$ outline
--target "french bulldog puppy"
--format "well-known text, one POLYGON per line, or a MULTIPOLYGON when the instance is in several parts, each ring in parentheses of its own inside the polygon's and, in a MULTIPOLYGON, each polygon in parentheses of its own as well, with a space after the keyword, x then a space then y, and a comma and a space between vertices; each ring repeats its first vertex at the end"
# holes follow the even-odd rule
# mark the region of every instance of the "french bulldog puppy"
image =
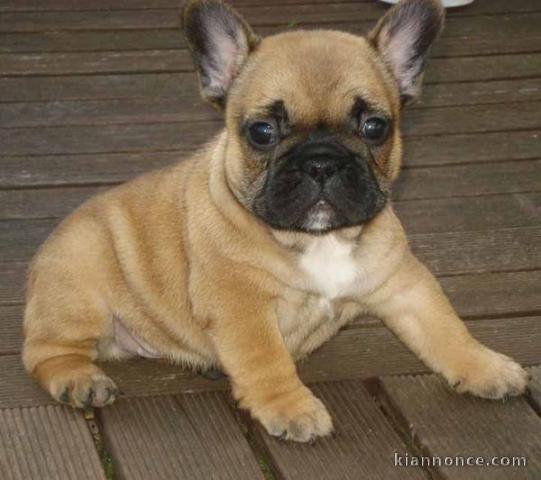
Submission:
POLYGON ((234 398, 273 435, 304 442, 332 432, 332 421, 324 405, 300 382, 294 362, 313 351, 356 316, 367 313, 380 317, 413 352, 458 391, 495 399, 524 392, 528 375, 516 362, 483 346, 470 335, 430 272, 414 257, 389 200, 391 185, 398 175, 402 156, 400 121, 402 105, 419 95, 425 56, 443 27, 444 11, 438 0, 404 0, 387 12, 366 38, 333 30, 291 31, 260 39, 238 13, 218 0, 189 1, 182 13, 183 26, 198 73, 203 98, 225 112, 225 129, 197 153, 173 166, 143 176, 86 202, 58 227, 34 258, 29 275, 25 316, 24 365, 56 400, 79 407, 111 404, 118 390, 94 361, 141 356, 166 359, 196 369, 222 369, 230 378, 234 398))

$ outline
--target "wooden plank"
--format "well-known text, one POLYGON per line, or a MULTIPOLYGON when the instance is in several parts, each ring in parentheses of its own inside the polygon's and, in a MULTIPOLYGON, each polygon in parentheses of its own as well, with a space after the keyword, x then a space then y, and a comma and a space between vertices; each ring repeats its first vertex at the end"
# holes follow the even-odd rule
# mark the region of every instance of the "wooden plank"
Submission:
POLYGON ((382 395, 389 408, 402 424, 402 426, 417 443, 426 456, 454 457, 458 454, 464 456, 480 457, 489 462, 495 457, 512 456, 527 457, 527 466, 502 467, 492 466, 470 466, 464 467, 436 466, 431 469, 436 478, 451 479, 503 479, 515 478, 526 479, 537 479, 541 470, 541 458, 539 454, 541 447, 541 420, 529 406, 523 397, 510 400, 504 403, 488 401, 454 393, 438 378, 434 376, 400 377, 381 378, 382 395))
POLYGON ((470 318, 479 317, 528 314, 541 311, 541 298, 539 294, 539 285, 541 281, 541 271, 525 271, 523 272, 507 272, 460 275, 440 278, 439 281, 454 307, 461 316, 470 318))
POLYGON ((100 410, 106 441, 115 460, 115 469, 123 478, 147 480, 171 478, 192 480, 221 479, 264 479, 262 472, 227 403, 225 395, 218 393, 197 394, 174 397, 152 397, 120 401, 112 407, 100 410))
MULTIPOLYGON (((427 367, 410 352, 392 333, 377 320, 362 317, 343 330, 298 365, 301 378, 307 382, 357 378, 367 378, 382 375, 428 372, 427 367)), ((162 362, 139 359, 122 362, 105 363, 101 365, 120 387, 125 397, 168 394, 199 391, 220 390, 229 388, 227 379, 212 381, 181 367, 162 362)), ((541 357, 541 316, 512 318, 491 318, 466 321, 467 326, 475 337, 490 347, 512 356, 525 365, 538 364, 541 357)), ((0 356, 0 368, 7 373, 0 380, 0 408, 34 405, 53 404, 54 402, 24 371, 19 355, 13 355, 11 351, 0 356)), ((485 310, 490 306, 486 302, 485 310)), ((478 301, 482 296, 478 293, 478 301)))
POLYGON ((59 220, 41 220, 25 221, 13 220, 0 222, 0 263, 17 263, 27 261, 33 256, 39 246, 48 236, 60 221, 59 220))
POLYGON ((530 227, 498 229, 483 231, 452 232, 417 234, 409 235, 409 240, 413 253, 433 272, 438 275, 451 275, 469 273, 478 273, 486 271, 514 271, 541 268, 541 227, 530 227))
POLYGON ((522 130, 535 129, 541 127, 541 103, 533 102, 521 103, 490 104, 489 105, 453 106, 408 110, 402 122, 402 131, 405 136, 417 136, 451 134, 461 134, 480 133, 494 131, 508 132, 510 130, 522 130))
POLYGON ((22 329, 23 307, 22 305, 10 305, 4 306, 0 305, 0 355, 11 354, 15 354, 21 351, 22 342, 23 340, 22 329))
MULTIPOLYGON (((505 0, 492 0, 488 2, 478 2, 463 9, 456 10, 450 9, 449 16, 462 16, 476 14, 539 11, 539 5, 537 0, 520 0, 510 3, 505 0)), ((89 6, 86 0, 57 0, 45 2, 38 0, 4 0, 0 6, 0 11, 9 12, 20 11, 24 12, 33 11, 45 11, 88 10, 89 6)), ((164 9, 178 9, 178 0, 93 0, 91 7, 96 10, 164 9)), ((277 0, 272 4, 282 6, 300 4, 333 4, 348 3, 348 0, 335 0, 331 2, 327 0, 312 0, 308 2, 304 0, 277 0)), ((237 7, 248 6, 255 6, 268 3, 260 0, 229 0, 230 4, 237 7)), ((369 2, 374 0, 356 0, 356 2, 369 2)))
MULTIPOLYGON (((3 146, 3 155, 10 156, 65 154, 78 154, 156 151, 191 151, 210 140, 222 127, 222 121, 206 121, 156 124, 134 123, 119 125, 97 125, 0 129, 0 142, 3 146)), ((406 139, 405 157, 414 164, 449 163, 465 163, 481 161, 509 160, 517 158, 539 158, 540 139, 538 130, 522 132, 483 132, 483 136, 472 133, 459 133, 419 138, 422 133, 421 125, 416 125, 418 135, 406 139), (525 144, 510 143, 515 140, 523 140, 525 144), (462 148, 465 144, 471 147, 467 149, 462 148)), ((537 119, 524 121, 524 123, 538 124, 537 119)), ((448 120, 443 111, 441 117, 445 124, 448 120)), ((456 130, 467 130, 456 123, 456 130)))
MULTIPOLYGON (((517 180, 518 185, 513 184, 513 174, 508 182, 502 181, 499 192, 497 182, 492 183, 492 195, 475 196, 475 186, 482 190, 485 183, 465 175, 457 178, 456 183, 467 184, 471 186, 470 196, 450 197, 437 197, 438 187, 449 189, 449 195, 466 195, 454 188, 453 178, 449 175, 449 181, 445 182, 445 167, 436 169, 435 179, 424 171, 418 178, 407 169, 404 181, 400 182, 394 198, 395 202, 394 206, 408 233, 429 233, 455 231, 482 230, 497 228, 517 227, 538 225, 541 211, 541 193, 518 193, 522 191, 541 191, 537 175, 523 175, 523 179, 532 179, 532 182, 517 180), (510 195, 501 195, 510 189, 510 195)), ((92 186, 74 187, 0 190, 0 220, 47 219, 64 217, 89 198, 108 190, 109 186, 92 186)), ((494 177, 489 176, 487 182, 493 181, 494 177)))
POLYGON ((152 169, 157 169, 181 160, 187 154, 180 151, 171 151, 161 152, 132 153, 115 153, 59 155, 46 155, 19 157, 0 157, 0 187, 49 185, 82 184, 91 183, 98 184, 119 183, 152 169))
MULTIPOLYGON (((166 98, 137 98, 113 100, 83 101, 23 102, 0 103, 0 124, 5 128, 47 126, 111 125, 116 124, 189 122, 206 120, 214 122, 221 119, 222 115, 202 102, 197 94, 192 97, 166 98)), ((541 127, 541 102, 527 101, 477 105, 460 105, 460 100, 456 99, 459 106, 435 107, 425 102, 422 108, 406 110, 402 125, 404 135, 428 135, 466 133, 493 131, 531 129, 541 127)), ((541 86, 528 91, 541 95, 541 86)))
MULTIPOLYGON (((0 157, 3 171, 0 175, 0 188, 41 186, 86 185, 91 183, 91 187, 74 187, 9 190, 0 191, 0 218, 35 218, 65 215, 85 199, 101 190, 100 184, 113 185, 130 179, 143 172, 179 161, 179 154, 173 153, 133 155, 74 156, 69 163, 55 157, 32 157, 28 159, 0 157)), ((536 192, 541 190, 541 183, 537 173, 541 167, 541 160, 515 161, 511 162, 419 168, 404 168, 398 181, 393 190, 393 199, 398 200, 419 200, 430 198, 445 202, 444 198, 453 197, 488 195, 507 193, 520 195, 515 198, 504 197, 514 207, 522 192, 536 192)), ((484 198, 471 202, 485 202, 484 198)))
MULTIPOLYGON (((507 201, 501 202, 506 210, 498 211, 471 208, 472 204, 483 205, 484 197, 478 197, 462 199, 462 204, 471 215, 465 217, 450 215, 444 207, 445 216, 432 219, 427 215, 438 210, 431 208, 432 199, 425 201, 425 211, 420 210, 418 201, 412 209, 410 204, 399 211, 400 218, 404 220, 412 249, 437 275, 444 275, 471 272, 532 269, 541 267, 541 250, 539 218, 540 202, 541 195, 537 194, 511 196, 507 201), (409 211, 413 213, 413 222, 408 217, 409 211), (513 204, 519 208, 512 208, 513 204)), ((29 259, 58 223, 59 219, 12 220, 0 222, 0 262, 21 262, 29 259)), ((62 208, 62 203, 55 203, 58 208, 62 208)), ((451 203, 457 204, 454 198, 451 203)))
MULTIPOLYGON (((464 135, 434 136, 427 140, 419 137, 406 139, 404 162, 406 167, 421 167, 437 165, 441 168, 441 177, 435 170, 403 169, 404 183, 409 178, 426 179, 429 171, 432 183, 423 188, 438 190, 447 174, 452 188, 439 189, 439 196, 452 195, 471 195, 476 187, 483 193, 494 193, 497 188, 504 188, 506 177, 509 183, 507 192, 515 192, 537 190, 538 175, 528 173, 530 166, 537 169, 537 160, 530 163, 523 160, 541 157, 540 131, 510 132, 504 135, 496 133, 464 135), (471 179, 474 186, 459 180, 462 173, 471 179)), ((57 185, 110 184, 122 182, 142 173, 174 163, 189 154, 188 149, 177 151, 170 142, 175 141, 175 130, 163 125, 157 129, 140 127, 132 134, 133 128, 114 128, 120 142, 111 143, 106 134, 98 134, 103 127, 90 130, 67 130, 74 136, 88 133, 98 138, 110 148, 127 151, 125 153, 71 154, 47 155, 47 151, 62 149, 48 144, 42 136, 32 152, 39 153, 22 156, 0 156, 0 187, 5 188, 44 185, 57 185), (136 142, 144 148, 164 148, 169 151, 157 151, 134 153, 128 151, 132 138, 137 139, 137 130, 146 137, 146 142, 136 142)), ((57 135, 61 146, 76 149, 76 143, 57 135)), ((397 193, 403 190, 400 182, 396 187, 397 193)), ((88 143, 86 149, 97 148, 88 143)), ((412 190, 411 197, 419 195, 412 190)), ((30 137, 35 133, 27 130, 30 137)))
MULTIPOLYGON (((102 100, 143 99, 157 100, 166 98, 172 100, 188 98, 195 102, 200 97, 195 75, 191 73, 163 73, 157 74, 108 75, 85 76, 35 77, 14 78, 8 77, 0 78, 1 101, 18 102, 28 102, 102 100)), ((409 109, 420 108, 427 106, 449 106, 528 101, 537 101, 541 99, 541 89, 538 79, 529 79, 525 79, 463 83, 435 84, 426 85, 418 102, 409 107, 409 109)))
POLYGON ((404 155, 405 164, 412 166, 421 166, 506 161, 519 159, 538 158, 541 145, 541 132, 537 130, 523 132, 515 131, 497 133, 471 134, 464 134, 433 136, 428 139, 418 137, 406 139, 404 155), (464 148, 466 144, 469 148, 464 148))
MULTIPOLYGON (((38 12, 4 12, 0 21, 0 32, 39 32, 55 30, 99 30, 122 29, 155 29, 159 28, 170 29, 180 29, 180 17, 177 9, 146 9, 144 10, 98 10, 76 11, 38 12)), ((239 10, 247 21, 254 26, 299 23, 303 24, 345 22, 375 20, 379 18, 386 10, 385 6, 375 2, 356 3, 291 5, 287 8, 277 7, 273 5, 257 5, 244 7, 239 10)))
MULTIPOLYGON (((432 57, 456 55, 472 55, 502 53, 520 53, 539 51, 535 48, 541 35, 537 28, 541 15, 536 13, 473 17, 460 17, 448 16, 442 36, 431 53, 432 57)), ((4 33, 0 53, 19 53, 56 52, 112 50, 116 51, 129 50, 178 49, 187 47, 184 36, 179 33, 179 28, 169 28, 130 30, 64 30, 40 32, 14 33, 4 33)), ((329 28, 342 30, 361 35, 366 34, 375 24, 374 20, 361 20, 353 22, 332 24, 303 22, 301 17, 300 28, 329 28)), ((265 37, 289 29, 282 21, 281 25, 262 27, 256 27, 256 31, 265 37)), ((171 19, 176 20, 178 12, 170 10, 171 19)))
MULTIPOLYGON (((99 9, 95 5, 92 10, 79 10, 71 8, 64 10, 35 12, 31 11, 15 12, 5 11, 0 22, 0 32, 37 32, 55 30, 141 29, 170 28, 180 28, 180 21, 177 7, 169 9, 156 8, 116 10, 111 8, 107 9, 99 9)), ((289 4, 286 9, 278 1, 278 5, 258 4, 239 6, 239 11, 252 26, 300 24, 304 25, 338 23, 358 21, 377 20, 386 10, 386 6, 376 2, 328 3, 322 4, 306 2, 305 4, 289 4)), ((497 5, 503 0, 495 0, 495 5, 465 9, 451 14, 450 18, 458 18, 487 13, 533 12, 541 10, 539 6, 533 9, 531 5, 513 8, 497 5)))
POLYGON ((3 75, 47 75, 113 73, 185 72, 193 71, 192 62, 187 50, 147 50, 143 51, 106 52, 56 53, 0 54, 0 67, 3 75))
POLYGON ((531 376, 531 380, 529 386, 530 391, 529 398, 531 402, 534 409, 539 413, 541 412, 541 366, 537 366, 528 369, 531 376))
MULTIPOLYGON (((192 62, 186 50, 153 50, 128 51, 76 52, 0 54, 0 66, 3 76, 93 74, 179 72, 193 72, 192 62)), ((537 52, 511 55, 498 55, 478 57, 432 58, 428 65, 425 79, 426 83, 447 83, 451 82, 507 79, 539 76, 541 71, 541 55, 537 52)))
POLYGON ((335 430, 335 436, 317 439, 313 445, 288 443, 265 434, 260 426, 256 427, 260 443, 267 452, 274 467, 284 480, 305 478, 352 479, 364 478, 377 479, 421 479, 428 478, 422 469, 399 470, 391 462, 393 452, 406 450, 406 446, 394 430, 360 381, 345 381, 314 385, 312 389, 327 407, 333 419, 335 430))
POLYGON ((196 76, 191 73, 170 73, 118 75, 99 75, 87 76, 83 75, 15 78, 8 77, 0 78, 1 101, 27 102, 31 101, 104 100, 146 98, 199 98, 199 93, 196 76))
POLYGON ((0 104, 0 122, 3 128, 20 127, 32 127, 44 125, 57 126, 144 123, 158 123, 185 122, 209 120, 215 121, 221 119, 222 115, 200 100, 199 95, 195 95, 191 98, 184 96, 176 99, 170 98, 109 100, 89 101, 58 101, 43 103, 39 102, 25 103, 6 103, 0 104))
POLYGON ((211 139, 213 135, 218 133, 221 127, 221 122, 207 122, 203 123, 196 122, 192 123, 138 124, 74 127, 46 127, 22 129, 0 129, 0 143, 3 147, 3 155, 37 155, 82 153, 86 154, 99 153, 133 152, 137 153, 145 151, 169 151, 174 150, 191 151, 200 146, 211 139))
POLYGON ((506 79, 539 76, 541 72, 541 55, 533 53, 529 54, 499 55, 477 57, 433 58, 428 62, 425 77, 425 84, 488 80, 506 79))
POLYGON ((474 230, 487 230, 504 227, 517 227, 538 225, 541 211, 541 194, 514 194, 512 195, 502 195, 470 197, 437 198, 399 202, 395 203, 395 209, 408 234, 419 233, 466 232, 474 230))
POLYGON ((6 410, 0 410, 0 471, 4 480, 59 479, 72 478, 94 480, 106 478, 101 466, 99 458, 94 446, 92 437, 81 414, 68 407, 53 406, 6 410))
POLYGON ((27 270, 27 262, 22 262, 20 263, 14 262, 0 264, 0 305, 9 305, 21 303, 24 297, 24 286, 27 270))
POLYGON ((521 161, 506 162, 486 164, 448 165, 435 168, 430 167, 420 168, 404 168, 398 181, 394 187, 394 198, 401 200, 408 200, 428 198, 436 198, 441 199, 449 197, 488 195, 506 193, 532 192, 541 190, 541 179, 538 174, 541 169, 541 160, 521 161))
MULTIPOLYGON (((461 316, 470 318, 477 317, 512 315, 525 315, 541 311, 541 299, 539 295, 539 284, 541 284, 541 270, 517 272, 492 272, 444 277, 440 277, 440 283, 456 309, 461 316)), ((0 305, 15 305, 24 302, 24 291, 23 287, 27 266, 24 262, 0 263, 0 305)))

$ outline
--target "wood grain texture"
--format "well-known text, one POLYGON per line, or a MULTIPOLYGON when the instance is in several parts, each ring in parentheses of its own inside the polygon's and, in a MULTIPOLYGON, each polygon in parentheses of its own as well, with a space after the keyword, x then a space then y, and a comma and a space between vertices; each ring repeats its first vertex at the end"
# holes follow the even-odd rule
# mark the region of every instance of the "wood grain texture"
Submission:
MULTIPOLYGON (((420 361, 387 329, 376 319, 360 318, 339 333, 306 359, 298 363, 300 378, 309 383, 342 379, 367 378, 383 375, 428 372, 427 367, 420 361)), ((125 398, 140 396, 229 389, 228 380, 212 381, 180 367, 163 362, 139 359, 123 362, 109 362, 101 365, 120 387, 125 398)), ((514 357, 525 365, 536 364, 541 356, 541 316, 489 319, 467 321, 467 326, 475 337, 490 347, 514 357)), ((19 355, 8 355, 0 349, 0 368, 8 373, 0 379, 0 408, 34 405, 53 404, 54 402, 24 371, 19 355)))
POLYGON ((0 265, 0 305, 11 305, 21 303, 24 298, 24 285, 28 267, 26 262, 7 262, 0 265))
MULTIPOLYGON (((412 250, 418 257, 436 275, 452 275, 468 273, 480 273, 484 271, 508 271, 541 268, 541 225, 524 227, 497 228, 486 230, 427 233, 409 233, 409 240, 412 250)), ((59 223, 59 219, 43 220, 7 220, 0 222, 0 263, 17 263, 27 261, 33 256, 39 246, 59 223)), ((538 211, 537 207, 533 206, 533 212, 538 211)))
POLYGON ((121 477, 136 480, 168 479, 205 480, 209 479, 250 480, 264 479, 263 474, 227 403, 225 395, 218 393, 208 393, 197 395, 186 395, 175 397, 157 397, 123 400, 100 412, 107 444, 114 457, 116 469, 121 477))
POLYGON ((387 406, 402 423, 403 427, 419 446, 425 455, 445 457, 459 455, 463 456, 482 457, 490 462, 494 456, 501 457, 523 456, 527 458, 527 466, 503 467, 499 466, 437 467, 432 468, 435 478, 450 479, 499 479, 506 480, 510 478, 523 479, 538 479, 541 471, 541 438, 538 433, 541 429, 541 420, 530 407, 523 397, 510 400, 504 403, 479 399, 465 395, 458 395, 450 390, 437 376, 411 376, 385 377, 381 379, 382 395, 387 406))
MULTIPOLYGON (((73 7, 55 11, 24 11, 20 12, 4 11, 0 24, 0 32, 41 32, 63 30, 158 29, 180 29, 180 21, 177 4, 175 8, 115 9, 111 7, 102 10, 93 4, 92 9, 79 10, 73 7)), ((280 4, 263 4, 254 1, 252 5, 238 5, 239 11, 249 23, 255 27, 271 25, 321 25, 368 21, 378 19, 386 10, 386 6, 376 2, 352 2, 316 4, 308 2, 302 4, 292 3, 285 8, 280 4)), ((477 11, 465 9, 449 16, 459 18, 486 12, 478 7, 477 11)), ((500 13, 532 11, 532 6, 514 9, 507 7, 503 10, 500 5, 500 13)), ((499 7, 495 4, 491 13, 499 7)), ((478 22, 483 22, 482 18, 478 22)))
MULTIPOLYGON (((4 128, 48 126, 107 125, 138 123, 158 123, 219 121, 223 117, 201 101, 196 93, 193 98, 182 97, 177 99, 161 98, 118 100, 36 102, 29 103, 21 102, 0 103, 0 122, 4 128)), ((494 131, 525 130, 539 128, 541 124, 541 102, 530 101, 507 103, 419 108, 407 110, 401 124, 403 135, 409 136, 469 133, 480 133, 494 131)), ((202 123, 200 128, 207 129, 206 124, 202 123)), ((541 94, 541 87, 536 91, 541 94)))
POLYGON ((539 414, 541 411, 541 366, 536 366, 528 369, 531 376, 531 379, 529 387, 530 389, 530 398, 533 406, 539 414))
MULTIPOLYGON (((0 68, 4 76, 16 76, 94 74, 181 72, 193 72, 192 62, 186 50, 154 50, 130 51, 69 52, 12 54, 0 54, 0 68)), ((425 78, 425 84, 489 80, 499 80, 539 76, 541 72, 541 55, 537 53, 512 54, 476 57, 432 58, 427 67, 425 78)))
POLYGON ((364 386, 358 381, 343 381, 316 385, 311 389, 325 404, 333 418, 335 432, 334 436, 317 440, 313 445, 285 442, 267 435, 259 425, 255 425, 259 440, 268 453, 271 462, 282 478, 286 480, 316 478, 330 478, 355 480, 361 478, 368 478, 372 480, 403 479, 423 479, 428 478, 421 469, 400 470, 393 466, 393 451, 404 451, 406 447, 386 419, 364 386))
POLYGON ((80 479, 99 480, 106 479, 98 455, 94 447, 93 439, 81 414, 68 407, 54 406, 43 406, 41 407, 0 410, 0 475, 3 480, 80 479))
MULTIPOLYGON (((541 284, 541 274, 540 270, 517 272, 488 272, 476 274, 458 275, 439 278, 440 283, 454 306, 461 316, 469 318, 509 315, 523 315, 541 311, 541 298, 539 294, 539 284, 541 284)), ((0 305, 7 305, 20 304, 24 299, 24 290, 23 286, 27 267, 25 263, 0 263, 0 305)))
MULTIPOLYGON (((13 139, 12 147, 19 156, 1 156, 0 187, 100 183, 118 183, 149 170, 156 169, 179 161, 208 138, 211 132, 197 132, 197 141, 176 142, 179 132, 177 126, 161 125, 156 127, 150 126, 138 126, 48 129, 43 126, 44 134, 31 130, 24 130, 19 140, 13 139), (57 153, 69 149, 75 153, 57 153), (28 144, 22 141, 26 132, 28 144), (122 151, 122 153, 108 153, 112 150, 122 151), (72 136, 64 139, 62 133, 72 136), (116 136, 114 142, 110 135, 116 136)), ((541 132, 536 130, 525 132, 491 133, 467 135, 452 135, 434 136, 427 140, 419 137, 406 139, 404 161, 406 166, 419 167, 457 165, 456 169, 448 171, 450 182, 459 181, 461 173, 473 176, 482 193, 491 193, 490 176, 496 181, 494 188, 501 188, 506 172, 511 186, 528 181, 530 186, 538 181, 538 176, 520 175, 527 166, 519 165, 516 160, 539 159, 541 147, 541 132), (467 170, 467 164, 486 163, 484 167, 473 166, 467 170), (506 162, 508 167, 497 164, 506 162), (515 164, 515 173, 511 172, 515 164), (477 182, 486 182, 482 186, 477 182)), ((469 182, 462 182, 440 191, 440 195, 451 195, 455 189, 468 196, 469 182)), ((413 173, 403 171, 402 175, 424 175, 421 171, 413 173)), ((437 183, 437 172, 432 172, 433 181, 437 183)))
MULTIPOLYGON (((508 162, 490 165, 452 166, 405 170, 393 193, 394 206, 408 232, 426 232, 478 230, 490 228, 528 226, 539 224, 541 209, 541 184, 541 179, 537 173, 541 167, 541 160, 522 162, 508 162)), ((108 190, 114 186, 96 184, 95 178, 91 176, 85 183, 91 183, 86 186, 68 186, 49 188, 27 188, 0 190, 0 220, 11 219, 35 219, 64 217, 87 199, 108 190)), ((110 164, 108 169, 114 169, 118 165, 110 164)))
MULTIPOLYGON (((0 6, 0 11, 10 12, 19 11, 41 11, 88 10, 88 3, 84 0, 57 0, 45 2, 38 0, 4 0, 0 6)), ((471 14, 519 12, 538 11, 540 6, 536 0, 517 0, 511 3, 505 0, 492 0, 489 4, 485 2, 479 2, 465 9, 451 10, 451 15, 465 16, 471 14)), ((178 9, 178 0, 93 0, 92 7, 97 10, 148 9, 178 9)), ((330 2, 326 0, 312 0, 308 2, 304 0, 277 0, 272 4, 279 6, 302 4, 333 4, 348 3, 348 0, 337 0, 330 2)), ((258 5, 261 1, 255 0, 229 0, 231 4, 238 7, 258 5)), ((356 0, 356 3, 374 1, 372 0, 356 0)))
MULTIPOLYGON (((443 33, 431 52, 431 57, 464 56, 495 54, 537 52, 536 45, 540 38, 541 34, 537 28, 541 17, 539 13, 468 17, 448 16, 443 33)), ((0 53, 25 53, 66 52, 182 49, 188 48, 185 39, 177 27, 172 28, 150 28, 127 30, 63 30, 16 33, 4 33, 0 53)), ((322 28, 337 29, 360 35, 366 34, 375 24, 375 20, 360 20, 352 22, 330 24, 326 22, 303 22, 303 15, 297 15, 298 26, 303 29, 322 28)), ((255 27, 258 34, 265 36, 291 29, 285 21, 275 26, 255 27)), ((171 22, 176 22, 178 11, 169 10, 171 22)), ((123 12, 114 12, 118 16, 123 16, 123 12)))
POLYGON ((10 305, 4 306, 0 305, 0 355, 11 354, 15 354, 21 351, 22 342, 23 340, 22 329, 23 307, 22 305, 10 305))
MULTIPOLYGON (((199 92, 196 77, 192 72, 186 73, 167 73, 119 75, 94 75, 90 77, 83 75, 14 78, 8 77, 0 78, 0 102, 73 102, 133 99, 156 101, 163 99, 178 101, 183 97, 195 102, 199 102, 199 92)), ((426 106, 450 106, 530 101, 541 101, 541 89, 538 79, 520 78, 519 79, 461 83, 430 84, 425 86, 419 100, 408 108, 422 108, 426 106)))

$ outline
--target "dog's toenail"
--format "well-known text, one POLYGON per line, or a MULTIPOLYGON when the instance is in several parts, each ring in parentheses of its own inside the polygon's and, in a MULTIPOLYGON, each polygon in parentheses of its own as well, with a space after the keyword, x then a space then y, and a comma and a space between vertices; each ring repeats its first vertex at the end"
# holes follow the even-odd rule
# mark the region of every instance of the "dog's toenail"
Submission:
POLYGON ((59 398, 62 403, 69 404, 70 402, 70 400, 69 391, 67 387, 60 396, 59 398))

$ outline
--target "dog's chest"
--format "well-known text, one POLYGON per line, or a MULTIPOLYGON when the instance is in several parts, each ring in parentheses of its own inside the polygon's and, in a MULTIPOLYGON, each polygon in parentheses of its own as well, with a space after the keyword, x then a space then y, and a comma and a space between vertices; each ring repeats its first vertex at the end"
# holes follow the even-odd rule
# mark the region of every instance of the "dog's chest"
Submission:
POLYGON ((353 253, 354 244, 337 238, 333 235, 326 235, 315 239, 307 247, 301 256, 299 262, 301 271, 305 278, 309 290, 329 300, 354 294, 358 288, 360 274, 358 265, 355 261, 353 253))

